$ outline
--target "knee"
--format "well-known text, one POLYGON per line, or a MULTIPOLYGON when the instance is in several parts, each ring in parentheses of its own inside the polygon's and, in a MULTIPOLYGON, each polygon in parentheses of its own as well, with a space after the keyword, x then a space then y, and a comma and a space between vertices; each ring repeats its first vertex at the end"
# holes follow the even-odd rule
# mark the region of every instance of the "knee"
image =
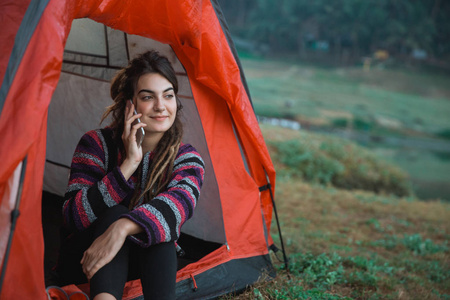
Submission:
POLYGON ((176 271, 177 258, 175 245, 172 243, 162 243, 160 244, 153 245, 147 248, 140 248, 141 257, 143 264, 155 265, 159 265, 163 268, 170 268, 170 266, 175 266, 176 271))

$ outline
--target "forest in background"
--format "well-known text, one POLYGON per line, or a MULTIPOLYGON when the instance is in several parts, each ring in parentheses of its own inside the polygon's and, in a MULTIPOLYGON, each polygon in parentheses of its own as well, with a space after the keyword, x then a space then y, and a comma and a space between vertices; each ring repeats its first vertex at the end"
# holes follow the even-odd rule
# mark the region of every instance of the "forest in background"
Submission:
POLYGON ((450 23, 448 19, 450 12, 450 1, 434 0, 405 0, 401 1, 381 0, 330 0, 282 0, 278 1, 268 0, 219 0, 237 47, 260 55, 278 57, 287 55, 305 60, 343 65, 349 65, 361 62, 363 58, 369 57, 379 60, 386 60, 390 58, 421 62, 450 71, 450 23))

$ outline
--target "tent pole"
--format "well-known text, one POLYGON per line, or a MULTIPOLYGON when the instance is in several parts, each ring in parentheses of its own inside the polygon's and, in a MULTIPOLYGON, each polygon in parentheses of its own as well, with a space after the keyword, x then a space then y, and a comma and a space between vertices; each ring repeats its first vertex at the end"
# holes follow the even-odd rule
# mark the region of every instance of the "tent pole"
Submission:
POLYGON ((270 183, 268 183, 268 187, 270 194, 274 210, 277 226, 280 239, 281 246, 283 255, 284 262, 285 264, 286 270, 289 274, 289 267, 288 260, 287 258, 285 249, 282 235, 277 211, 276 206, 273 195, 272 189, 270 183))
POLYGON ((11 212, 11 223, 10 234, 8 239, 7 246, 3 260, 0 281, 0 294, 1 292, 6 272, 6 269, 8 261, 10 251, 12 243, 12 240, 17 220, 20 214, 19 208, 21 196, 23 188, 23 184, 24 180, 27 161, 27 157, 26 156, 22 162, 21 172, 17 194, 14 208, 11 212))
MULTIPOLYGON (((289 267, 288 260, 284 246, 284 243, 282 235, 276 207, 273 194, 272 189, 270 182, 268 182, 267 185, 263 186, 259 188, 260 192, 264 191, 268 189, 269 190, 272 203, 275 215, 277 226, 279 236, 282 250, 284 263, 289 277, 289 267)), ((274 247, 273 251, 276 252, 274 249, 278 250, 276 246, 273 245, 274 247)), ((267 177, 267 172, 266 175, 267 177)))

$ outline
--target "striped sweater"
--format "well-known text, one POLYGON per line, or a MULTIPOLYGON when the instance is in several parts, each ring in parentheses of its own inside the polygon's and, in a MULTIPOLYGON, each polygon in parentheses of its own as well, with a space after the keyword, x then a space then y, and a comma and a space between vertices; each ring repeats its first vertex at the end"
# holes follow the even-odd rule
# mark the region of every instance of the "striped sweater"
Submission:
MULTIPOLYGON (((65 225, 73 231, 81 231, 89 227, 107 208, 120 204, 128 206, 135 189, 136 184, 139 177, 137 170, 130 179, 126 181, 119 168, 124 159, 120 152, 114 139, 112 129, 106 128, 87 132, 81 139, 76 148, 72 161, 68 187, 65 195, 63 211, 65 225)), ((121 216, 137 222, 145 231, 130 238, 143 247, 165 242, 170 242, 178 239, 181 227, 192 215, 198 199, 204 176, 204 162, 194 147, 188 144, 182 144, 175 159, 173 172, 170 181, 166 190, 155 197, 148 203, 142 205, 142 199, 128 214, 121 216)), ((145 186, 145 182, 149 173, 148 169, 152 158, 152 152, 147 152, 142 161, 141 176, 142 180, 141 187, 145 186)))

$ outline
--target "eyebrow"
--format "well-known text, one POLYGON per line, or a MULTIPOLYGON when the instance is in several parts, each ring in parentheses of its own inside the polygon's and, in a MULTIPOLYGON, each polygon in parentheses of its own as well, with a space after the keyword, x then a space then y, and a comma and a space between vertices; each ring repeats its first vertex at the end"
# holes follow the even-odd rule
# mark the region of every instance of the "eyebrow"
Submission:
MULTIPOLYGON (((143 89, 139 91, 138 94, 143 93, 141 92, 153 93, 151 94, 156 94, 154 91, 146 89, 143 89)), ((172 88, 174 87, 170 87, 166 89, 162 92, 164 93, 167 92, 174 89, 172 88)))

